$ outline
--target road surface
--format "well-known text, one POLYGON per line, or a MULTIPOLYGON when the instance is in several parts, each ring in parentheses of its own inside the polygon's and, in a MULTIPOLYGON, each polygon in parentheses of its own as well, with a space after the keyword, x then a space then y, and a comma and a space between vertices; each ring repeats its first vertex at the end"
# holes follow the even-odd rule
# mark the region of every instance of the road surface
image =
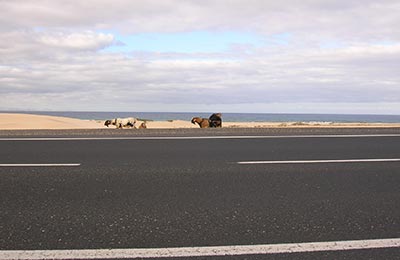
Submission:
MULTIPOLYGON (((312 252, 286 252, 278 254, 251 254, 241 253, 237 256, 221 257, 217 259, 319 259, 323 257, 342 259, 396 259, 400 253, 400 138, 398 130, 386 131, 347 130, 278 132, 248 132, 240 130, 207 135, 199 131, 179 132, 120 132, 116 134, 78 134, 66 131, 50 135, 35 135, 0 133, 0 257, 11 250, 19 253, 32 250, 99 249, 146 249, 193 248, 216 247, 213 249, 232 250, 225 246, 240 246, 293 244, 298 247, 308 247, 310 242, 329 242, 358 241, 369 244, 372 239, 384 244, 381 249, 366 248, 356 250, 328 249, 312 252)), ((217 256, 199 256, 203 259, 213 259, 217 256)), ((350 243, 343 246, 355 246, 350 243)))

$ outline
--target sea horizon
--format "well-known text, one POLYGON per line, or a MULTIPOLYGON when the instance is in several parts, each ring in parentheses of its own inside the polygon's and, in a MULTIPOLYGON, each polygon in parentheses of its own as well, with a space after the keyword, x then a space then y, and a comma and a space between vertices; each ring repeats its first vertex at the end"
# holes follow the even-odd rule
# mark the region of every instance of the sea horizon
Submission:
MULTIPOLYGON (((400 123, 400 115, 388 114, 335 114, 301 113, 224 113, 223 111, 222 116, 223 120, 229 122, 322 122, 345 123, 400 123)), ((32 114, 67 117, 88 120, 104 120, 119 117, 135 117, 143 120, 154 121, 185 120, 189 120, 193 117, 208 117, 213 113, 209 112, 134 112, 122 111, 118 112, 108 111, 27 111, 23 110, 19 111, 13 110, 5 111, 0 111, 0 113, 21 113, 32 114)))

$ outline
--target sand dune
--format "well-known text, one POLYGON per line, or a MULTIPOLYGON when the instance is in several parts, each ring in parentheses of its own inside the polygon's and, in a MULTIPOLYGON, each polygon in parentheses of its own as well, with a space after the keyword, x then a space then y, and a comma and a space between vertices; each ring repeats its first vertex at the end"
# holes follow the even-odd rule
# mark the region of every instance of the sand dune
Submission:
POLYGON ((71 118, 50 116, 41 115, 5 113, 0 113, 0 129, 16 129, 14 130, 21 129, 91 129, 102 128, 105 126, 100 122, 89 120, 83 120, 71 118))
MULTIPOLYGON (((72 118, 51 116, 27 114, 5 113, 0 113, 0 130, 45 129, 115 129, 115 125, 108 128, 104 126, 104 121, 88 120, 83 120, 72 118)), ((334 128, 357 127, 400 127, 400 123, 394 123, 390 124, 386 123, 341 123, 319 122, 311 122, 309 123, 299 122, 223 122, 223 127, 230 128, 281 128, 318 127, 334 128)), ((177 120, 171 120, 169 121, 148 121, 146 126, 150 129, 165 129, 188 128, 199 128, 198 126, 193 124, 189 121, 177 120)), ((140 125, 141 121, 136 124, 140 125)))

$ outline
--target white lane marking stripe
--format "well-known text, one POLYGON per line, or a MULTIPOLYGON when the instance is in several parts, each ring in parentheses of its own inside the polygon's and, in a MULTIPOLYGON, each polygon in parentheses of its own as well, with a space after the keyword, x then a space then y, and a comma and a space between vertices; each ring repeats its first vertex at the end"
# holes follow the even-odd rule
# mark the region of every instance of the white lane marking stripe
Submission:
POLYGON ((92 259, 99 258, 103 259, 130 258, 158 258, 216 256, 247 255, 276 254, 283 253, 296 253, 326 251, 337 251, 363 249, 394 248, 400 247, 400 238, 395 238, 391 239, 382 239, 364 240, 342 241, 320 242, 301 243, 279 244, 249 245, 227 246, 193 247, 171 248, 128 249, 93 249, 71 250, 8 250, 0 251, 0 259, 6 260, 13 259, 26 259, 30 260, 47 259, 92 259))
POLYGON ((346 163, 367 162, 395 162, 400 161, 400 158, 391 158, 389 159, 348 159, 328 160, 302 160, 276 161, 240 161, 236 163, 238 164, 300 164, 331 163, 346 163))
POLYGON ((79 163, 67 163, 63 164, 0 164, 0 167, 76 167, 82 165, 79 163))
POLYGON ((366 134, 364 135, 296 135, 258 136, 191 136, 169 137, 53 137, 47 138, 49 137, 21 138, 0 138, 0 141, 74 141, 97 140, 184 140, 207 139, 269 139, 292 138, 354 138, 377 137, 400 137, 400 134, 366 134))

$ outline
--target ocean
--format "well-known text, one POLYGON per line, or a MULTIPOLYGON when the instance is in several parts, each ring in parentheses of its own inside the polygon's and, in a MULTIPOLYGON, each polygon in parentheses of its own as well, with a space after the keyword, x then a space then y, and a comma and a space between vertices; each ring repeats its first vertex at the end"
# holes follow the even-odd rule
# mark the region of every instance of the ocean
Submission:
MULTIPOLYGON (((400 123, 400 115, 373 115, 329 114, 290 114, 268 113, 223 113, 222 116, 223 121, 234 122, 318 122, 356 123, 400 123)), ((81 119, 98 120, 112 119, 118 117, 135 117, 140 119, 157 121, 178 120, 191 120, 191 118, 196 116, 201 117, 209 117, 212 113, 198 112, 187 112, 183 113, 173 112, 94 112, 49 111, 2 111, 5 113, 22 113, 46 115, 69 117, 81 119)))

